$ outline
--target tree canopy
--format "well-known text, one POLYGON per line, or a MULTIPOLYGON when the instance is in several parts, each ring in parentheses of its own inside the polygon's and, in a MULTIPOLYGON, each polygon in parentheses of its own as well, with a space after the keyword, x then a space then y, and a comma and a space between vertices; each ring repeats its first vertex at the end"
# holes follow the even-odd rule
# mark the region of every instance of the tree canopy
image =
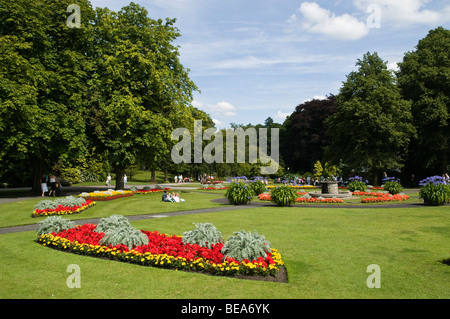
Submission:
POLYGON ((359 68, 348 75, 336 99, 337 111, 326 120, 331 138, 331 142, 326 151, 326 157, 331 159, 336 165, 341 160, 356 171, 366 171, 371 172, 375 185, 383 170, 403 167, 403 159, 412 136, 416 133, 412 124, 411 103, 403 99, 399 89, 396 85, 396 80, 392 72, 387 69, 387 63, 380 58, 377 53, 367 53, 355 64, 359 68))
POLYGON ((315 99, 305 102, 297 106, 295 110, 283 123, 280 133, 280 151, 286 165, 292 171, 312 171, 314 163, 318 160, 322 160, 323 156, 323 148, 329 144, 329 136, 327 132, 327 128, 324 123, 325 119, 331 115, 336 111, 336 100, 335 96, 330 94, 327 98, 323 100, 315 99))
POLYGON ((450 169, 450 41, 450 31, 440 27, 429 32, 427 36, 419 41, 414 51, 407 52, 399 66, 398 83, 404 97, 412 102, 412 108, 413 122, 418 132, 417 137, 411 144, 408 156, 408 162, 411 172, 424 175, 428 174, 445 173, 450 169))

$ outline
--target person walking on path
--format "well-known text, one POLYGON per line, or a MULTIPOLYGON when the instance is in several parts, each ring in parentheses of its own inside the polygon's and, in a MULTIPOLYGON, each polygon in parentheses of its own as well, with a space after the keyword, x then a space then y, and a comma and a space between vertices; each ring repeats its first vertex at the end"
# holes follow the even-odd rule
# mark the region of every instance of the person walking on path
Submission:
POLYGON ((42 197, 44 197, 46 192, 48 192, 47 181, 46 174, 43 174, 41 178, 41 185, 42 193, 42 197))
POLYGON ((56 176, 53 174, 51 174, 50 179, 50 185, 51 189, 49 193, 49 196, 52 196, 52 193, 54 198, 56 194, 56 176))

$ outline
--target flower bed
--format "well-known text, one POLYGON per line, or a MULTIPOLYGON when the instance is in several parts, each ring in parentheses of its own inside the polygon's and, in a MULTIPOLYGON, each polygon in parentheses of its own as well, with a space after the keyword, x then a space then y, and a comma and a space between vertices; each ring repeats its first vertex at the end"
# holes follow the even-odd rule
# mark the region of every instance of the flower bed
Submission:
POLYGON ((343 203, 345 202, 341 199, 335 198, 316 198, 310 197, 312 198, 308 198, 300 197, 302 198, 297 198, 296 202, 303 203, 343 203))
POLYGON ((212 186, 208 187, 200 187, 197 189, 202 190, 226 190, 229 188, 227 187, 215 187, 212 186))
MULTIPOLYGON (((309 198, 301 197, 300 197, 296 199, 297 204, 298 203, 343 203, 345 202, 341 199, 335 198, 315 198, 311 197, 309 198)), ((271 201, 271 197, 269 193, 263 193, 258 196, 259 201, 260 200, 267 201, 271 201)), ((305 195, 308 193, 306 192, 297 192, 298 195, 305 195)))
MULTIPOLYGON (((288 185, 292 188, 297 189, 315 189, 316 187, 312 185, 288 185)), ((280 185, 285 185, 283 184, 280 184, 276 185, 269 185, 265 186, 269 189, 272 188, 275 188, 279 186, 280 185)))
POLYGON ((149 194, 158 193, 166 191, 169 191, 173 190, 170 188, 166 188, 162 189, 158 188, 155 188, 151 189, 147 189, 137 190, 133 191, 133 194, 149 194))
POLYGON ((389 195, 388 193, 378 192, 366 192, 358 191, 356 192, 352 192, 352 195, 361 196, 365 196, 380 197, 384 196, 389 195))
POLYGON ((70 206, 66 206, 60 205, 59 206, 53 209, 47 208, 49 209, 35 209, 32 214, 32 217, 41 217, 46 216, 44 217, 55 215, 65 215, 81 213, 83 211, 95 205, 97 203, 94 201, 90 200, 86 200, 85 202, 80 205, 70 206))
POLYGON ((127 191, 121 190, 117 191, 111 190, 107 190, 109 191, 98 191, 87 193, 83 193, 79 195, 81 197, 87 200, 102 201, 112 200, 114 199, 133 196, 134 192, 132 191, 127 191))
POLYGON ((101 245, 99 241, 103 238, 104 233, 95 232, 96 224, 85 224, 57 233, 43 234, 37 237, 37 242, 43 245, 79 254, 105 258, 143 265, 181 270, 206 272, 215 275, 252 275, 275 276, 280 267, 284 265, 281 256, 276 249, 271 249, 266 258, 260 257, 256 260, 245 259, 240 261, 230 258, 225 259, 221 251, 224 243, 218 243, 208 248, 193 244, 184 244, 180 236, 164 234, 142 230, 140 231, 149 237, 149 243, 145 245, 135 246, 131 249, 124 245, 111 246, 101 245))
POLYGON ((409 199, 409 196, 407 195, 401 195, 397 194, 395 195, 387 194, 383 193, 383 196, 372 197, 368 198, 362 198, 361 201, 363 203, 377 203, 384 202, 401 201, 405 201, 409 199))

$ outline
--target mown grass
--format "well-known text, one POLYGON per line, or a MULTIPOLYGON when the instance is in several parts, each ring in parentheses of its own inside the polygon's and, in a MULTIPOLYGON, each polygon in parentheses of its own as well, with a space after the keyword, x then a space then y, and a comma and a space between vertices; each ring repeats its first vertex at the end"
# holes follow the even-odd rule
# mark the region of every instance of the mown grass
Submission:
MULTIPOLYGON (((0 235, 0 266, 2 270, 0 298, 160 298, 164 299, 231 298, 257 299, 276 298, 389 298, 450 298, 450 267, 440 261, 449 257, 450 219, 448 207, 378 208, 305 208, 297 207, 283 208, 263 207, 221 212, 134 221, 133 225, 139 229, 156 230, 164 233, 181 235, 185 231, 192 229, 194 222, 211 222, 222 232, 225 238, 242 229, 263 234, 282 255, 288 271, 289 283, 274 283, 213 276, 140 266, 61 252, 35 243, 35 232, 24 232, 0 235), (81 289, 69 289, 65 282, 69 274, 66 270, 69 264, 78 264, 81 270, 81 289), (368 277, 367 266, 372 264, 380 265, 381 272, 381 289, 368 289, 366 282, 368 277)), ((158 199, 135 197, 102 202, 79 217, 107 215, 112 213, 133 214, 163 210, 158 199)), ((205 205, 212 198, 214 194, 183 193, 186 198, 190 195, 194 206, 205 205)), ((21 206, 32 205, 25 202, 9 209, 17 212, 21 206)))
MULTIPOLYGON (((97 201, 95 206, 88 209, 79 214, 67 215, 65 217, 75 220, 105 217, 114 214, 120 214, 126 216, 148 214, 155 214, 175 211, 190 210, 206 208, 220 207, 221 205, 211 201, 211 199, 224 197, 220 194, 213 195, 195 192, 178 192, 185 202, 181 203, 167 203, 161 201, 161 193, 142 195, 135 194, 134 196, 127 198, 121 198, 108 201, 97 201)), ((1 204, 0 207, 0 227, 8 227, 22 225, 33 224, 45 218, 41 217, 32 218, 31 215, 34 205, 42 200, 42 196, 38 198, 1 204)))

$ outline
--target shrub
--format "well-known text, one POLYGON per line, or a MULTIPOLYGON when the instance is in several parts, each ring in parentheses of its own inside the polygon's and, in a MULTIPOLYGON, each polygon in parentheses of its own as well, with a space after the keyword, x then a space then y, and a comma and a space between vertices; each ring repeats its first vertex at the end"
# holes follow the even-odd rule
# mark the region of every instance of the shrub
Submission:
POLYGON ((229 238, 223 246, 221 251, 224 256, 224 259, 229 258, 233 258, 240 261, 240 260, 247 259, 251 261, 255 260, 261 257, 265 258, 270 250, 270 243, 265 239, 264 235, 260 235, 255 231, 254 233, 243 231, 238 232, 234 232, 234 235, 229 238))
POLYGON ((81 173, 79 169, 78 168, 68 167, 62 167, 61 170, 61 177, 62 177, 72 183, 79 183, 81 180, 81 173))
POLYGON ((425 179, 419 182, 419 185, 422 186, 420 191, 419 196, 424 199, 424 205, 438 206, 443 205, 446 203, 450 202, 450 186, 446 184, 444 178, 439 176, 433 176, 425 179))
POLYGON ((270 193, 271 201, 282 207, 290 206, 291 204, 295 203, 297 196, 296 190, 287 185, 284 185, 271 189, 270 193))
POLYGON ((126 226, 115 228, 110 229, 105 232, 105 236, 100 240, 100 244, 115 246, 118 245, 126 245, 130 250, 134 246, 145 245, 149 243, 148 236, 139 230, 132 227, 126 226))
POLYGON ((392 195, 399 194, 403 189, 402 185, 400 183, 393 181, 389 181, 384 184, 383 189, 387 191, 392 195))
POLYGON ((253 191, 251 189, 247 184, 240 182, 236 183, 232 183, 228 188, 225 194, 226 197, 231 204, 236 205, 247 205, 251 200, 253 195, 253 191))
POLYGON ((365 192, 367 190, 367 186, 364 182, 357 180, 352 180, 347 186, 348 190, 352 192, 359 191, 365 192))
POLYGON ((259 181, 252 182, 251 181, 250 186, 253 191, 255 195, 259 195, 265 192, 266 191, 266 187, 264 182, 257 180, 259 181))
POLYGON ((121 215, 111 215, 111 216, 103 218, 100 219, 95 230, 97 232, 102 232, 106 233, 108 230, 112 230, 118 228, 125 228, 127 227, 132 228, 132 226, 127 218, 121 215))
POLYGON ((75 225, 76 224, 68 219, 65 219, 60 216, 50 216, 45 219, 45 220, 38 222, 39 226, 37 233, 38 237, 39 236, 43 234, 58 233, 64 230, 66 230, 74 227, 75 225))
POLYGON ((196 244, 205 247, 211 248, 211 245, 218 243, 223 241, 222 234, 213 224, 209 223, 194 223, 196 228, 190 231, 183 233, 182 241, 186 244, 196 244))

